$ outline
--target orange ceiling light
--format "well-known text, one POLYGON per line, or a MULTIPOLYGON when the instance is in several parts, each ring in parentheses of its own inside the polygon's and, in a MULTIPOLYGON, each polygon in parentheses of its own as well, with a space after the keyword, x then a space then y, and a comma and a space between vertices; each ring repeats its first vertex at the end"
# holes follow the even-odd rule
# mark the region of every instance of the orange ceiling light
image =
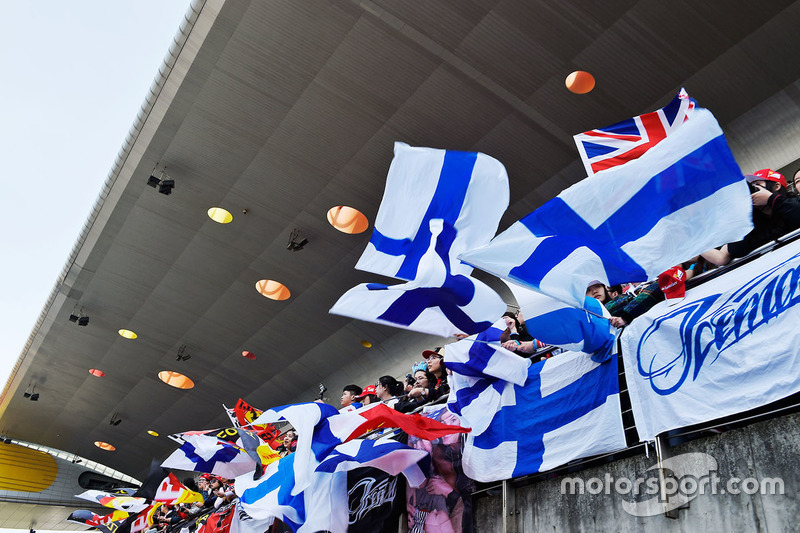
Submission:
POLYGON ((159 372, 158 376, 161 381, 173 387, 181 389, 190 389, 194 387, 194 382, 186 376, 178 372, 166 370, 159 372))
POLYGON ((332 208, 328 211, 327 216, 328 222, 336 229, 342 232, 350 234, 358 234, 363 232, 370 226, 366 216, 356 209, 348 206, 343 206, 339 205, 332 208))
POLYGON ((89 369, 89 373, 94 376, 99 377, 103 377, 106 375, 105 372, 102 371, 98 369, 89 369))
POLYGON ((94 445, 103 450, 108 451, 115 451, 116 447, 111 444, 101 441, 96 441, 95 440, 94 445))
POLYGON ((256 357, 252 352, 248 351, 244 350, 246 351, 242 351, 242 356, 247 359, 254 360, 256 359, 256 357))
POLYGON ((365 348, 371 348, 373 345, 370 341, 366 340, 361 340, 361 345, 365 348))
POLYGON ((149 430, 148 429, 147 434, 154 437, 158 437, 159 435, 159 433, 153 430, 149 430))
POLYGON ((565 84, 568 90, 576 94, 585 94, 591 91, 595 86, 595 78, 590 73, 583 71, 575 71, 568 75, 565 80, 565 84))
POLYGON ((132 340, 137 338, 138 336, 136 333, 130 330, 124 329, 120 329, 119 331, 118 329, 118 334, 124 338, 132 340))
POLYGON ((291 294, 288 288, 279 282, 273 280, 263 279, 255 283, 256 290, 262 295, 268 298, 279 301, 288 299, 291 295, 291 294))
POLYGON ((233 219, 232 214, 228 211, 220 207, 211 207, 207 212, 208 216, 214 221, 221 224, 226 224, 230 223, 233 219))

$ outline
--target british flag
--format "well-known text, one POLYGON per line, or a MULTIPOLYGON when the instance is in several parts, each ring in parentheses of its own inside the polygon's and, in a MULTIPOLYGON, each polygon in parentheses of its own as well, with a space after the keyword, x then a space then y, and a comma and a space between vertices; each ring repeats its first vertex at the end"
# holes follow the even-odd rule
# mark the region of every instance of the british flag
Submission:
POLYGON ((641 156, 648 150, 664 139, 688 119, 696 103, 682 88, 676 97, 666 106, 658 110, 628 119, 610 126, 581 133, 573 136, 588 176, 626 163, 641 156))

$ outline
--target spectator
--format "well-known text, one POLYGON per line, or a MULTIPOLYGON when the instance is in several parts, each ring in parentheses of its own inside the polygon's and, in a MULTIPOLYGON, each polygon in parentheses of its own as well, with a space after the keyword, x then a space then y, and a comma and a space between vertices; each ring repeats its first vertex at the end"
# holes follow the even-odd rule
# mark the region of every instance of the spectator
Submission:
POLYGON ((793 180, 791 190, 789 190, 790 195, 796 197, 800 196, 800 169, 797 169, 793 175, 793 180))
POLYGON ((198 478, 197 483, 198 489, 204 500, 206 500, 210 493, 209 481, 211 474, 204 473, 198 478))
POLYGON ((217 476, 212 476, 209 481, 210 494, 206 499, 204 503, 204 507, 211 507, 218 508, 226 501, 226 492, 221 478, 217 476))
POLYGON ((598 280, 592 280, 589 284, 586 290, 586 296, 593 297, 605 305, 611 298, 609 294, 608 289, 605 284, 598 280))
POLYGON ((431 394, 436 392, 433 388, 433 384, 437 380, 427 369, 427 363, 416 363, 412 368, 415 379, 415 383, 413 388, 409 392, 406 399, 402 399, 395 405, 395 409, 401 412, 407 413, 429 402, 431 394))
POLYGON ((355 399, 358 401, 364 406, 380 401, 376 395, 376 389, 375 385, 369 385, 363 388, 362 393, 355 399))
POLYGON ((404 388, 403 384, 391 376, 381 376, 375 385, 375 393, 379 400, 385 403, 390 407, 394 407, 398 400, 397 396, 402 394, 404 388))
POLYGON ((447 374, 443 355, 437 352, 442 348, 437 348, 434 350, 425 350, 422 355, 427 365, 427 370, 434 376, 435 380, 433 384, 433 389, 428 396, 429 401, 433 401, 437 399, 441 396, 449 394, 450 388, 447 382, 447 374))
POLYGON ((282 440, 282 444, 277 447, 276 452, 278 452, 281 457, 288 455, 296 451, 297 445, 297 435, 294 429, 289 429, 284 435, 282 440))
POLYGON ((746 256, 759 247, 800 227, 800 201, 788 198, 786 189, 787 185, 785 178, 780 174, 769 169, 763 169, 745 177, 752 188, 751 200, 753 205, 753 221, 754 229, 741 240, 733 243, 726 244, 720 249, 713 249, 703 253, 701 257, 714 264, 720 266, 729 263, 732 259, 746 256))
POLYGON ((354 384, 350 384, 345 386, 340 400, 341 408, 339 411, 341 413, 351 411, 361 407, 360 403, 356 402, 356 398, 362 393, 362 388, 354 384))

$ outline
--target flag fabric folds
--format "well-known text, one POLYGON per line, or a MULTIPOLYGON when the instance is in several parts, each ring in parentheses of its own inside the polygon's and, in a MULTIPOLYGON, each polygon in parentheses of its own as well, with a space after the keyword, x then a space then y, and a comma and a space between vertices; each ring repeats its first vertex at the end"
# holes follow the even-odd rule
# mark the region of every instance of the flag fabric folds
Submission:
POLYGON ((461 254, 463 261, 502 278, 525 285, 577 307, 582 307, 589 282, 596 279, 608 285, 653 279, 668 268, 716 246, 738 240, 752 229, 749 190, 713 115, 706 109, 696 108, 688 121, 637 159, 585 179, 564 191, 493 239, 489 245, 461 254))
POLYGON ((499 320, 492 327, 477 335, 445 346, 445 356, 447 367, 453 374, 449 376, 450 392, 447 407, 453 413, 458 415, 464 425, 472 428, 473 434, 479 434, 486 430, 500 406, 501 398, 507 383, 523 385, 527 378, 531 361, 502 348, 500 338, 506 328, 504 320, 499 320))
POLYGON ((347 412, 331 417, 324 421, 319 432, 320 436, 330 434, 333 438, 332 443, 347 442, 372 430, 380 428, 398 428, 410 435, 429 440, 457 433, 468 433, 470 429, 456 425, 448 425, 421 415, 417 413, 411 414, 405 414, 395 410, 382 403, 368 405, 354 411, 347 412))
POLYGON ((201 494, 191 490, 181 483, 173 473, 169 473, 164 479, 157 490, 153 500, 171 505, 186 503, 203 503, 203 498, 201 494))
POLYGON ((482 482, 502 480, 551 469, 575 459, 622 449, 626 446, 619 400, 617 354, 606 364, 595 363, 586 353, 566 352, 558 356, 530 366, 527 381, 521 386, 506 382, 500 394, 500 402, 489 425, 485 431, 468 435, 464 446, 463 463, 464 471, 471 478, 482 482))
POLYGON ((424 470, 415 463, 427 460, 427 453, 413 449, 406 445, 389 439, 371 440, 357 439, 334 447, 316 466, 305 489, 296 492, 295 462, 299 456, 296 452, 268 466, 264 475, 259 481, 248 475, 238 477, 234 485, 243 511, 254 520, 263 521, 276 518, 284 522, 299 533, 325 530, 334 533, 343 533, 347 532, 348 516, 347 471, 366 466, 372 466, 392 474, 404 473, 411 486, 418 486, 425 481, 424 470))
POLYGON ((451 274, 454 264, 450 261, 459 262, 447 255, 448 243, 453 240, 455 232, 451 226, 445 226, 441 219, 430 220, 427 249, 420 260, 416 279, 407 283, 390 286, 374 283, 361 284, 348 291, 330 309, 330 313, 440 336, 477 333, 489 327, 494 319, 506 309, 505 303, 490 287, 465 274, 451 274))
POLYGON ((207 435, 186 435, 182 438, 186 441, 162 463, 162 467, 209 473, 221 476, 225 478, 233 478, 245 473, 255 470, 256 462, 243 449, 229 442, 207 435))
POLYGON ((688 119, 696 105, 695 101, 689 97, 685 90, 681 89, 678 95, 665 107, 656 111, 637 116, 606 127, 592 130, 575 135, 574 140, 588 176, 626 163, 639 157, 655 145, 663 140, 688 119))
POLYGON ((106 515, 100 515, 88 510, 75 510, 70 514, 66 520, 70 522, 93 527, 98 527, 102 525, 109 525, 113 522, 119 522, 124 520, 130 516, 128 512, 116 510, 106 515))
POLYGON ((254 421, 253 426, 285 420, 289 422, 296 431, 298 436, 297 446, 292 461, 294 480, 291 490, 293 496, 299 494, 310 484, 312 473, 321 458, 325 456, 327 451, 340 442, 327 435, 323 438, 316 436, 315 431, 320 422, 327 418, 338 414, 338 410, 331 406, 323 403, 311 402, 281 406, 266 410, 254 421))
MULTIPOLYGON (((410 486, 415 487, 421 485, 426 479, 425 468, 420 467, 418 463, 427 459, 428 454, 386 437, 377 440, 357 439, 337 446, 317 467, 317 472, 344 472, 363 467, 375 467, 391 475, 404 474, 410 486)), ((429 466, 426 461, 425 466, 429 466)))
POLYGON ((288 421, 298 433, 298 442, 293 461, 295 480, 291 495, 297 495, 311 483, 311 479, 319 464, 328 458, 337 446, 357 438, 366 432, 377 428, 398 427, 410 434, 430 439, 449 434, 469 432, 469 429, 458 426, 446 425, 417 415, 409 415, 398 412, 381 403, 364 407, 355 411, 340 413, 330 405, 313 402, 278 407, 265 411, 253 424, 271 423, 283 419, 288 421))
POLYGON ((142 511, 148 507, 149 503, 145 498, 139 497, 122 496, 115 494, 97 490, 88 490, 75 496, 103 506, 112 508, 129 513, 137 513, 142 511))
POLYGON ((387 176, 384 194, 376 219, 370 242, 356 265, 357 269, 404 280, 416 279, 419 262, 430 243, 429 222, 437 218, 453 229, 453 239, 448 244, 446 253, 453 275, 471 273, 472 268, 459 263, 456 258, 459 253, 487 243, 495 234, 501 217, 509 202, 508 178, 504 167, 499 161, 484 154, 415 147, 397 141, 394 146, 394 156, 387 176))
POLYGON ((615 335, 611 330, 608 318, 610 315, 603 305, 597 299, 587 296, 584 300, 583 310, 574 307, 514 283, 506 282, 520 307, 529 333, 538 340, 546 344, 560 347, 566 350, 588 353, 599 363, 609 359, 614 349, 615 335))

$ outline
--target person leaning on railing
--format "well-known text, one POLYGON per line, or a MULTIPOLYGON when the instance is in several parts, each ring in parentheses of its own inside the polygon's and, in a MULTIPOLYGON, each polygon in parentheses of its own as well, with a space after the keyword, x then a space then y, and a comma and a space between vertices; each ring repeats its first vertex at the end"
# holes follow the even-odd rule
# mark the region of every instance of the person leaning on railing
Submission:
POLYGON ((718 249, 713 249, 703 253, 702 257, 714 264, 720 266, 728 263, 735 258, 743 257, 761 246, 778 238, 800 227, 800 201, 796 198, 789 198, 787 192, 787 183, 783 175, 769 169, 762 169, 751 175, 745 176, 751 188, 752 214, 754 229, 741 240, 733 243, 729 243, 718 249))

